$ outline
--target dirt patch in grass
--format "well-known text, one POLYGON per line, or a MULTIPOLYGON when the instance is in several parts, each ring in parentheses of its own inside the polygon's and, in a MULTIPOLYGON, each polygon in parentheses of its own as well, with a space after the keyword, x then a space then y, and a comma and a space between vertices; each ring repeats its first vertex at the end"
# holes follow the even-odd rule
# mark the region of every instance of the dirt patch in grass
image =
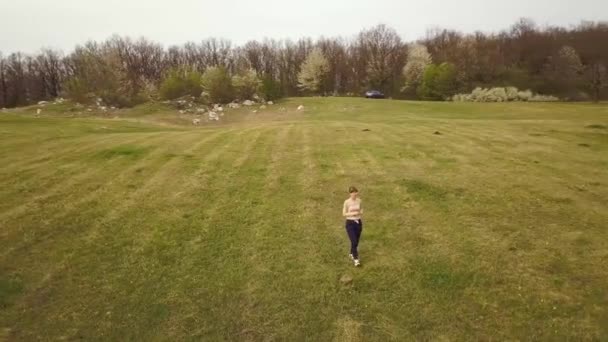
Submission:
POLYGON ((451 197, 458 197, 462 195, 464 191, 463 189, 451 189, 438 186, 421 180, 415 179, 404 179, 399 181, 399 184, 406 187, 408 192, 417 200, 444 201, 451 197))
POLYGON ((599 124, 593 124, 585 126, 586 128, 597 129, 608 129, 608 126, 599 124))
POLYGON ((0 272, 0 309, 5 308, 12 304, 14 299, 21 293, 24 287, 22 281, 19 277, 2 274, 0 272))
POLYGON ((95 154, 95 157, 101 159, 110 159, 118 157, 127 157, 133 159, 138 159, 142 157, 147 154, 151 149, 147 147, 141 147, 125 145, 103 150, 95 154))

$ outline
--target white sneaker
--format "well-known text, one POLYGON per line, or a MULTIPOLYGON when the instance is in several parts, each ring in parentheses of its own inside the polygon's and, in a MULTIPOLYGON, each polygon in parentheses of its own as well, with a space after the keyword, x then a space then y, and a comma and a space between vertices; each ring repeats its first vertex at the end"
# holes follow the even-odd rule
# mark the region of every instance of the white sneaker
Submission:
POLYGON ((354 259, 354 266, 358 267, 359 266, 362 264, 360 262, 359 259, 354 259))

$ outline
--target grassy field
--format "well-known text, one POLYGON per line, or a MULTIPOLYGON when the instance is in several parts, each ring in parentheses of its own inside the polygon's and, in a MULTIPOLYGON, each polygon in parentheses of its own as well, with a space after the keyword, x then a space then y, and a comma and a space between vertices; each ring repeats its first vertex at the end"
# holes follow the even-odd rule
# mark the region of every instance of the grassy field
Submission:
POLYGON ((245 109, 229 111, 219 124, 196 127, 169 124, 171 115, 158 111, 147 121, 144 107, 116 119, 74 118, 30 115, 33 109, 0 115, 0 341, 76 339, 124 340, 367 341, 438 340, 608 340, 608 106, 584 104, 498 104, 434 103, 334 98, 288 99, 254 115, 245 109), (349 185, 359 186, 365 209, 364 228, 360 250, 363 267, 354 269, 348 258, 348 243, 340 210, 349 185), (339 282, 344 274, 354 278, 350 285, 339 282), (303 113, 294 109, 304 103, 303 113))

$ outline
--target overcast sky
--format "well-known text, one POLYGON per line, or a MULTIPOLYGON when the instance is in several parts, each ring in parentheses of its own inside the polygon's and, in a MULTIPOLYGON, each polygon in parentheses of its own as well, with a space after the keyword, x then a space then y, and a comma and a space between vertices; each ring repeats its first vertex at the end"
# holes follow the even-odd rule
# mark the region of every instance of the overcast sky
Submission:
POLYGON ((45 46, 70 51, 75 45, 91 39, 102 40, 114 34, 136 37, 145 36, 167 46, 211 37, 226 38, 240 45, 250 39, 277 38, 297 38, 305 36, 316 38, 322 35, 352 37, 363 28, 383 23, 393 26, 405 40, 410 41, 422 37, 428 28, 437 27, 456 29, 467 32, 478 30, 488 32, 510 27, 518 18, 528 17, 540 25, 555 25, 568 26, 584 20, 608 20, 608 0, 422 0, 414 1, 392 0, 218 0, 212 1, 192 0, 0 0, 0 50, 6 53, 15 51, 34 52, 45 46))

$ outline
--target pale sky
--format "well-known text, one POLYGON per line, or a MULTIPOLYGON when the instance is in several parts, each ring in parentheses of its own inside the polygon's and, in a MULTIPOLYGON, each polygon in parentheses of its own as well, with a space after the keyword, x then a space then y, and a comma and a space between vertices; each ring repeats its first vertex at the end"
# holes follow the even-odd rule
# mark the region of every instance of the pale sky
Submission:
POLYGON ((230 39, 238 45, 253 39, 273 38, 277 39, 328 36, 352 37, 362 29, 383 23, 393 27, 407 42, 423 37, 427 29, 435 27, 455 29, 466 32, 481 31, 490 32, 508 28, 520 17, 532 18, 539 25, 571 26, 583 20, 608 21, 608 0, 461 0, 457 1, 435 0, 402 1, 398 0, 229 0, 174 0, 166 1, 144 0, 0 0, 0 51, 5 53, 19 51, 30 53, 45 47, 57 48, 69 53, 75 45, 91 39, 101 41, 115 34, 136 38, 143 36, 168 46, 213 37, 230 39))

